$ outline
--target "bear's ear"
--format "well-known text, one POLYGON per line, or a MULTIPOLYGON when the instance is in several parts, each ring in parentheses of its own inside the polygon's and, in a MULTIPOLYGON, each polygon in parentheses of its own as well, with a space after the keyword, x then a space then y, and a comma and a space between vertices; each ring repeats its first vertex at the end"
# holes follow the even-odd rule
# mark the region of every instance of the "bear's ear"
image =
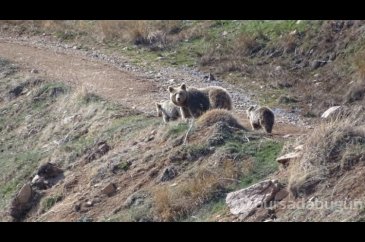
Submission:
POLYGON ((184 83, 179 87, 183 90, 186 90, 186 84, 184 83))
POLYGON ((174 90, 174 88, 170 86, 169 85, 168 90, 171 94, 174 90))

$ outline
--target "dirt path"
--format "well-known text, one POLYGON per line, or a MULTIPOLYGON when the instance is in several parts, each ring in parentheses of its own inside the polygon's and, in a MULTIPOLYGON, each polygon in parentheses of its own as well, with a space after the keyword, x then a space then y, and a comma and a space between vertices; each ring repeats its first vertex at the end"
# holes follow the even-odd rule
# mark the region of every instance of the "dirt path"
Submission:
MULTIPOLYGON (((166 90, 168 85, 178 85, 182 82, 199 87, 213 85, 218 85, 227 89, 232 97, 235 108, 235 113, 239 116, 245 118, 244 111, 249 105, 257 104, 250 96, 249 91, 218 80, 212 81, 204 80, 204 74, 187 68, 163 67, 152 70, 130 64, 130 61, 119 55, 113 55, 109 56, 93 50, 79 50, 66 45, 40 38, 33 39, 25 38, 16 38, 2 37, 0 40, 0 57, 6 58, 15 62, 27 70, 36 69, 39 71, 39 75, 59 81, 67 82, 72 85, 83 86, 92 91, 109 100, 115 101, 133 107, 143 112, 155 115, 155 109, 154 102, 169 98, 166 90)), ((278 124, 304 127, 305 125, 302 118, 295 114, 289 113, 284 110, 275 109, 278 124)))
POLYGON ((139 77, 130 72, 123 71, 107 64, 77 56, 39 48, 12 43, 0 42, 0 56, 13 61, 20 65, 21 67, 29 70, 36 69, 39 71, 39 75, 58 81, 68 82, 72 84, 82 85, 95 92, 107 99, 135 106, 141 107, 141 111, 146 111, 158 89, 154 83, 139 77))

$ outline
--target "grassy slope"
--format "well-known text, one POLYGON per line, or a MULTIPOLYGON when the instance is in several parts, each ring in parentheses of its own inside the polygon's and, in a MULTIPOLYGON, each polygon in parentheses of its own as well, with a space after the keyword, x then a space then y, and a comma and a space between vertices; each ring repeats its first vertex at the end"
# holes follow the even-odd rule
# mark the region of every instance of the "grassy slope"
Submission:
MULTIPOLYGON (((349 27, 338 27, 336 21, 249 21, 184 21, 176 24, 180 30, 174 34, 168 34, 169 40, 164 47, 153 51, 149 45, 136 47, 131 44, 136 36, 113 36, 113 30, 103 31, 105 37, 103 41, 107 52, 117 51, 132 58, 137 65, 172 65, 196 67, 205 70, 214 69, 217 75, 227 81, 255 90, 261 90, 259 96, 262 104, 281 105, 291 108, 301 107, 304 113, 316 115, 328 106, 341 103, 349 82, 363 76, 363 67, 361 59, 364 48, 363 34, 360 30, 361 22, 349 27), (337 56, 334 60, 319 68, 312 68, 313 61, 325 59, 334 52, 337 56), (299 98, 299 102, 279 103, 278 97, 293 94, 299 98), (281 66, 280 71, 275 71, 276 66, 281 66)), ((52 158, 58 157, 61 164, 66 165, 74 161, 97 140, 105 139, 115 144, 131 137, 130 131, 139 130, 151 126, 156 126, 156 120, 145 121, 141 115, 127 113, 123 116, 115 119, 97 133, 90 132, 69 140, 59 148, 50 147, 45 153, 42 147, 50 142, 54 135, 47 134, 46 130, 57 129, 58 123, 54 128, 50 122, 67 117, 56 112, 47 112, 62 102, 63 95, 70 95, 75 92, 67 89, 61 96, 54 98, 47 97, 44 101, 32 103, 33 92, 28 96, 22 97, 2 105, 2 111, 6 110, 10 115, 2 116, 0 123, 5 138, 1 142, 3 152, 0 160, 5 174, 0 184, 2 199, 2 209, 9 202, 9 198, 25 180, 29 180, 40 162, 52 158), (30 137, 26 137, 20 142, 17 135, 27 133, 21 129, 29 119, 33 120, 29 128, 36 127, 37 132, 30 137), (15 124, 8 133, 4 131, 10 120, 15 124), (28 141, 40 138, 43 143, 28 141), (114 134, 124 131, 126 135, 120 136, 114 134), (33 116, 27 119, 26 112, 33 116), (16 149, 11 143, 17 143, 16 149)), ((259 140, 248 143, 233 137, 218 149, 225 155, 230 154, 230 159, 242 161, 235 168, 241 169, 233 175, 238 182, 224 184, 224 189, 213 187, 212 194, 218 192, 224 194, 235 189, 247 186, 273 173, 277 168, 274 158, 280 153, 282 145, 281 141, 265 141, 259 140)), ((187 207, 160 207, 166 219, 191 220, 195 221, 210 220, 218 213, 226 210, 222 196, 212 196, 209 192, 204 198, 197 196, 191 191, 186 192, 186 185, 203 184, 203 189, 206 183, 192 176, 178 188, 192 196, 182 197, 187 203, 194 199, 203 200, 202 204, 193 208, 187 207), (180 215, 176 217, 176 208, 180 215)), ((90 113, 82 122, 81 126, 90 129, 98 122, 103 123, 105 116, 118 110, 101 100, 74 98, 72 103, 62 105, 69 115, 79 113, 90 113), (98 106, 97 114, 91 114, 98 106)), ((100 41, 97 35, 91 35, 99 23, 91 21, 83 24, 68 23, 73 27, 66 31, 61 28, 54 32, 56 37, 66 42, 81 41, 86 49, 100 41)), ((124 210, 110 219, 114 220, 139 220, 144 214, 152 212, 137 207, 129 210, 124 210)), ((167 128, 165 137, 179 137, 186 129, 185 125, 167 128)), ((16 75, 2 79, 2 94, 9 91, 9 82, 18 83, 22 78, 16 75)), ((42 84, 35 92, 45 92, 60 84, 42 84)), ((171 193, 172 197, 166 199, 166 194, 160 194, 161 201, 173 202, 175 198, 182 198, 171 193)), ((149 23, 157 29, 170 29, 174 26, 164 26, 159 23, 149 23)), ((72 130, 71 126, 59 132, 59 139, 72 130)), ((194 148, 188 152, 203 152, 205 147, 194 148)), ((51 199, 44 202, 46 207, 55 202, 51 199)), ((124 29, 127 32, 136 29, 134 25, 124 29)), ((143 32, 137 27, 143 37, 149 32, 143 32)), ((47 31, 55 31, 50 27, 47 31)), ((38 30, 34 33, 43 32, 38 30)))

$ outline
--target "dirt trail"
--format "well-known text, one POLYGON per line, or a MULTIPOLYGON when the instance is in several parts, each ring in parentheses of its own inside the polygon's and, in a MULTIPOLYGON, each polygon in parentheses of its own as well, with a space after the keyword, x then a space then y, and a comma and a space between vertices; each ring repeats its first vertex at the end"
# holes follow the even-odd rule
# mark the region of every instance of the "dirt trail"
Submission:
MULTIPOLYGON (((83 86, 106 99, 114 101, 133 107, 143 112, 155 115, 155 109, 154 102, 168 98, 168 94, 166 90, 168 85, 178 85, 184 82, 188 85, 201 86, 218 85, 227 89, 232 97, 235 108, 235 113, 244 119, 246 119, 244 112, 248 105, 257 104, 250 96, 249 90, 245 90, 221 81, 221 80, 210 81, 204 80, 204 74, 187 68, 162 67, 156 68, 152 71, 140 66, 134 66, 127 60, 124 57, 112 55, 108 56, 99 52, 91 50, 88 51, 75 49, 70 46, 60 44, 43 39, 13 38, 2 37, 0 40, 0 57, 6 58, 15 62, 27 70, 36 69, 40 72, 38 75, 53 79, 57 81, 62 81, 72 85, 83 86)), ((306 125, 301 117, 296 114, 290 113, 280 109, 274 109, 279 126, 287 126, 304 128, 306 125)), ((287 134, 286 130, 279 129, 279 133, 287 134)), ((290 127, 290 132, 294 131, 290 127)))
POLYGON ((40 76, 46 76, 52 80, 67 82, 74 85, 82 85, 95 92, 105 98, 133 106, 141 107, 143 112, 150 104, 154 94, 158 90, 155 83, 148 81, 137 76, 130 72, 126 72, 109 65, 81 57, 44 49, 12 43, 0 42, 0 56, 15 62, 23 68, 30 70, 34 68, 38 70, 40 76))

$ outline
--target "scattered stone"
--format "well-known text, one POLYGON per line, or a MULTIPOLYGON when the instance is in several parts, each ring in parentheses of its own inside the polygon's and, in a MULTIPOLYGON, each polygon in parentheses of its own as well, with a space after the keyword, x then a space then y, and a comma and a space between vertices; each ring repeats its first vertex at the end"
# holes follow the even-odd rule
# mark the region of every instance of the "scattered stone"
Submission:
POLYGON ((90 207, 93 206, 93 202, 91 201, 87 201, 85 204, 86 207, 90 207))
POLYGON ((292 152, 290 153, 289 153, 285 155, 281 156, 276 159, 276 161, 284 165, 287 165, 289 161, 297 158, 301 156, 301 153, 297 152, 292 152))
POLYGON ((116 192, 117 188, 115 184, 113 183, 111 183, 109 184, 101 190, 102 193, 108 196, 110 196, 114 194, 116 192))
POLYGON ((30 72, 33 74, 36 74, 40 72, 36 69, 32 69, 30 72))
POLYGON ((331 107, 324 112, 321 116, 321 118, 327 119, 329 117, 334 115, 332 114, 334 114, 336 110, 337 110, 342 106, 334 106, 332 107, 331 107))

